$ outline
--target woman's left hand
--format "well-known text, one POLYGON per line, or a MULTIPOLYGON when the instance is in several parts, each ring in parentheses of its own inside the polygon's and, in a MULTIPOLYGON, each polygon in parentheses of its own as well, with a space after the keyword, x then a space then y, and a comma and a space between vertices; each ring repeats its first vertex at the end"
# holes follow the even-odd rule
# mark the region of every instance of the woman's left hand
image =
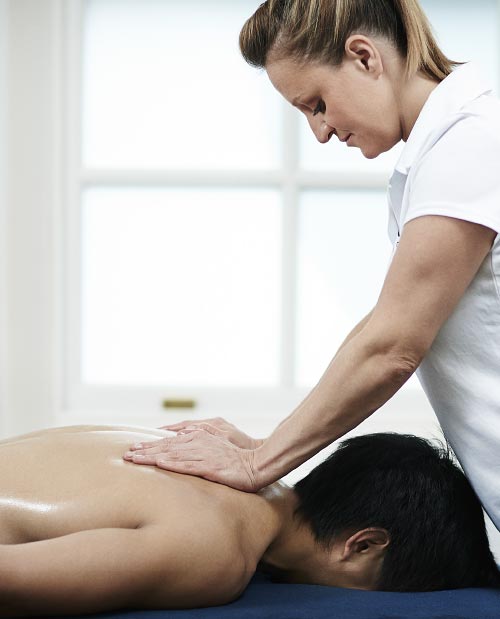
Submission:
POLYGON ((124 459, 139 464, 154 465, 163 469, 175 472, 199 476, 211 481, 221 483, 242 491, 257 492, 264 484, 260 485, 257 473, 254 466, 255 457, 253 449, 242 449, 225 438, 203 429, 197 429, 186 433, 161 439, 152 443, 144 443, 141 448, 132 450, 124 454, 124 459))
MULTIPOLYGON (((254 439, 242 431, 233 424, 221 417, 198 420, 184 420, 177 423, 161 426, 160 429, 174 431, 180 434, 188 433, 200 429, 205 430, 210 433, 225 439, 237 446, 243 449, 255 449, 262 445, 264 439, 254 439)), ((148 443, 144 443, 143 448, 149 447, 148 443)))

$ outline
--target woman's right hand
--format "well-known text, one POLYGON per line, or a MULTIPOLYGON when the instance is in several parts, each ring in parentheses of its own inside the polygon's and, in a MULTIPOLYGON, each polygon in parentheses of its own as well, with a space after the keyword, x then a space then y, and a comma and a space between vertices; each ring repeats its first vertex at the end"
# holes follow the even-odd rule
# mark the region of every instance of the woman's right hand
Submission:
MULTIPOLYGON (((173 424, 166 425, 159 428, 165 430, 174 431, 180 434, 187 434, 200 429, 227 440, 240 448, 252 450, 256 449, 262 445, 264 439, 254 439, 238 429, 235 425, 220 417, 200 420, 186 420, 173 424)), ((143 443, 144 448, 148 447, 148 443, 143 443)))

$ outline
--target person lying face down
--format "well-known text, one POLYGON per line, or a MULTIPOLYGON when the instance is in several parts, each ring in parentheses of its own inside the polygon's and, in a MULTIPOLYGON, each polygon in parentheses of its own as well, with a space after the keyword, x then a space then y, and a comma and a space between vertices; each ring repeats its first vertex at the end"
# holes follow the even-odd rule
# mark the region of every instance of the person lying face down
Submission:
POLYGON ((89 613, 122 608, 162 609, 207 606, 228 603, 240 596, 256 570, 270 571, 277 580, 374 590, 415 591, 481 586, 499 586, 499 576, 488 545, 481 507, 463 473, 453 464, 450 453, 416 437, 393 434, 366 435, 345 440, 332 455, 292 488, 279 481, 253 495, 192 476, 168 472, 154 467, 137 467, 121 458, 128 444, 169 435, 165 431, 109 426, 80 426, 46 430, 0 442, 0 615, 9 617, 89 613))

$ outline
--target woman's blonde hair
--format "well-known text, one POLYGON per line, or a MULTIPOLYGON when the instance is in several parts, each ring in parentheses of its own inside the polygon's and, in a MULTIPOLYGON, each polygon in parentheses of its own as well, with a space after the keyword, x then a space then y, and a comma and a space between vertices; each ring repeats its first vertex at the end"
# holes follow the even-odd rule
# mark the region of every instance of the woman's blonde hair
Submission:
POLYGON ((266 0, 245 23, 240 34, 240 49, 245 60, 254 67, 264 68, 271 50, 280 57, 290 57, 299 62, 316 61, 336 66, 341 65, 345 55, 345 42, 350 35, 356 33, 372 36, 381 36, 392 42, 406 62, 406 77, 411 76, 419 70, 432 79, 440 81, 450 74, 456 65, 463 64, 448 59, 439 48, 426 15, 417 0, 266 0))

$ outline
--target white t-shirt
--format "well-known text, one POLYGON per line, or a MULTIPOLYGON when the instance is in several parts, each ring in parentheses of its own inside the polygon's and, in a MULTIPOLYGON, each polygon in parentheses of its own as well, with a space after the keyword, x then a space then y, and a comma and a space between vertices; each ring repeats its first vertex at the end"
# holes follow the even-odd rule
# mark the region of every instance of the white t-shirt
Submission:
POLYGON ((416 373, 440 422, 445 435, 491 519, 500 531, 500 103, 472 62, 457 68, 434 89, 421 111, 397 164, 389 185, 389 235, 396 251, 400 234, 406 222, 423 215, 443 215, 482 224, 498 232, 493 247, 452 314, 442 327, 416 373))

